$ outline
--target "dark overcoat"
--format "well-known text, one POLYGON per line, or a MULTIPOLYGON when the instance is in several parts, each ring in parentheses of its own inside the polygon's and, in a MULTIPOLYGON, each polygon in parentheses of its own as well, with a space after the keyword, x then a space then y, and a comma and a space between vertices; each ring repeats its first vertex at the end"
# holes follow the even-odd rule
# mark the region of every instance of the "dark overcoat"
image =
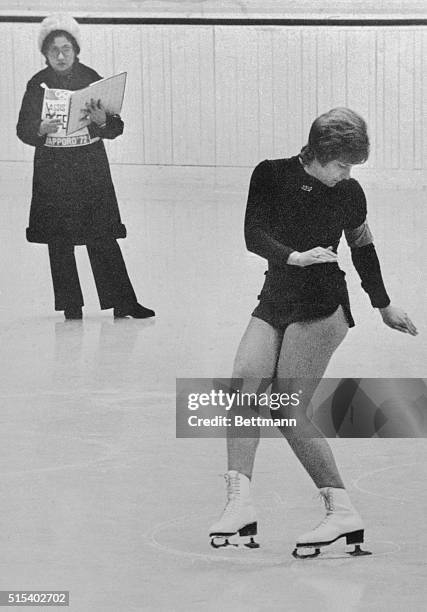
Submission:
POLYGON ((50 66, 39 72, 28 82, 17 123, 17 135, 25 143, 35 147, 32 195, 27 241, 47 244, 57 240, 67 240, 77 245, 101 238, 125 238, 127 229, 121 222, 120 215, 105 148, 102 139, 114 139, 123 132, 123 122, 118 115, 108 115, 105 127, 99 127, 93 123, 88 127, 91 138, 99 137, 98 141, 82 146, 63 148, 45 146, 46 136, 38 136, 44 93, 43 84, 49 88, 73 90, 80 89, 101 78, 95 71, 76 60, 66 82, 50 66))

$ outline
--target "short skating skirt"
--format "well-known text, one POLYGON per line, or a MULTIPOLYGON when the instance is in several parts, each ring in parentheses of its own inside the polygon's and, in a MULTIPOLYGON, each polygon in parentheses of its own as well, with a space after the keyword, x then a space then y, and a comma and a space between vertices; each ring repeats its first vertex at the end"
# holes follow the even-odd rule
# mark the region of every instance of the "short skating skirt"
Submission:
POLYGON ((272 291, 270 284, 266 282, 261 293, 258 297, 259 303, 252 313, 253 316, 266 322, 276 329, 285 330, 291 323, 320 319, 331 316, 341 305, 349 327, 355 327, 355 322, 351 312, 349 299, 346 284, 342 284, 339 291, 327 299, 323 298, 316 301, 300 301, 288 298, 285 291, 272 291))

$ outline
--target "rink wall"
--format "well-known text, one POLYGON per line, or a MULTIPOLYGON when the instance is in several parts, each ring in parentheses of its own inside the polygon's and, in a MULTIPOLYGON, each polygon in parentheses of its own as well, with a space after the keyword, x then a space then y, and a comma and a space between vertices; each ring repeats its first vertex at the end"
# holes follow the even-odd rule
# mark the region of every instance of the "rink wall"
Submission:
MULTIPOLYGON (((294 154, 305 141, 307 129, 313 117, 334 106, 346 105, 361 113, 368 121, 372 143, 372 154, 364 172, 401 180, 425 180, 426 139, 426 28, 421 25, 401 26, 333 25, 286 26, 264 25, 173 25, 82 23, 82 60, 106 76, 124 70, 128 71, 128 85, 122 114, 126 124, 125 136, 108 145, 111 162, 122 165, 251 167, 262 158, 294 154)), ((38 23, 2 22, 0 26, 0 51, 4 86, 0 91, 2 114, 0 162, 25 162, 32 158, 32 150, 18 141, 15 135, 16 119, 27 79, 44 65, 36 46, 38 23)))

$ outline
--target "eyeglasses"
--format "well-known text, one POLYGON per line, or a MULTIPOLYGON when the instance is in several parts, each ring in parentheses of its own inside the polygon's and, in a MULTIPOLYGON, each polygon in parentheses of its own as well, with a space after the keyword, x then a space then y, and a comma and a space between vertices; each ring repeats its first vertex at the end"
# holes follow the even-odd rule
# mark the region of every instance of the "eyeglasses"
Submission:
POLYGON ((55 47, 48 48, 47 55, 54 58, 58 58, 61 53, 64 56, 70 56, 74 50, 72 45, 65 45, 61 48, 55 47))

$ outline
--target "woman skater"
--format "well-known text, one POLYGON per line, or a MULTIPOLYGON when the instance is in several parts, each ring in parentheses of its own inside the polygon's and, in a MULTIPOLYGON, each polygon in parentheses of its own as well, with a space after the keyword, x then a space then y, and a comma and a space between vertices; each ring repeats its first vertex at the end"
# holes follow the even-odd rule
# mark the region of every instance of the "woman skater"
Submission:
POLYGON ((86 87, 101 78, 95 71, 79 62, 80 42, 79 26, 73 18, 65 14, 56 14, 48 17, 42 22, 38 40, 39 48, 46 60, 47 68, 37 73, 28 83, 21 107, 16 133, 24 143, 35 147, 32 202, 27 237, 29 242, 44 243, 48 246, 56 309, 64 312, 66 319, 81 319, 83 302, 74 253, 74 246, 86 244, 102 310, 114 307, 114 318, 128 317, 143 318, 154 316, 153 311, 138 304, 117 240, 126 236, 126 228, 121 222, 117 201, 103 142, 104 138, 113 139, 123 133, 123 122, 119 116, 106 113, 101 100, 94 100, 83 110, 88 120, 88 125, 74 134, 72 138, 65 137, 67 114, 60 109, 72 91, 86 87), (42 116, 42 107, 50 107, 52 111, 42 116))
MULTIPOLYGON (((306 409, 334 352, 346 336, 349 327, 354 326, 344 275, 337 264, 337 249, 343 231, 351 250, 352 260, 373 306, 378 309, 385 324, 394 329, 414 335, 418 332, 404 311, 391 304, 384 285, 371 233, 366 221, 366 199, 360 184, 349 176, 352 166, 366 161, 370 151, 365 120, 347 108, 335 108, 317 118, 311 126, 308 143, 299 155, 288 159, 265 160, 256 167, 251 178, 245 222, 246 248, 268 260, 268 272, 259 300, 239 347, 235 361, 233 378, 242 380, 244 392, 256 392, 259 379, 271 379, 274 391, 301 394, 306 409)), ((279 428, 319 490, 326 507, 326 516, 319 526, 297 538, 296 557, 303 548, 314 547, 317 555, 321 547, 345 536, 348 544, 358 545, 363 542, 364 524, 349 499, 328 443, 303 410, 299 407, 281 407, 279 416, 297 419, 298 426, 279 428)), ((259 441, 259 431, 255 426, 242 435, 228 427, 227 503, 221 518, 210 528, 211 544, 216 547, 227 545, 231 536, 254 536, 257 530, 257 518, 250 494, 250 483, 255 455, 259 441)))

